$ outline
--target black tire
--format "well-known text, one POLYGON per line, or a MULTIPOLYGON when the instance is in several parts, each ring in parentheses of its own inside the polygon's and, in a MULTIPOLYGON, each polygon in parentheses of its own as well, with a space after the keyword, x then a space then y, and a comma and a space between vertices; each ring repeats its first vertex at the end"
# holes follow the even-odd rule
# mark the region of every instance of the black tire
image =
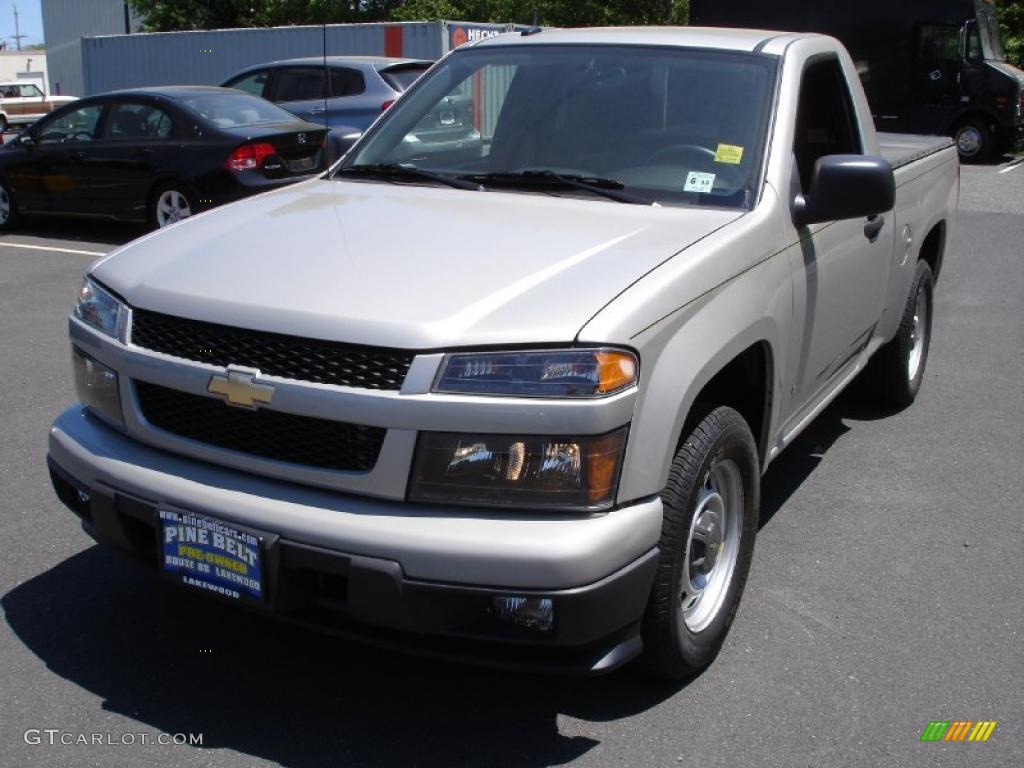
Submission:
POLYGON ((929 265, 924 261, 918 261, 913 281, 896 336, 880 349, 872 359, 868 372, 869 378, 883 404, 904 409, 915 400, 923 381, 930 345, 933 309, 933 276, 929 265), (911 356, 914 351, 918 335, 924 333, 918 361, 911 371, 911 356), (920 308, 919 297, 923 300, 924 317, 916 319, 920 308))
POLYGON ((5 180, 0 179, 0 232, 4 232, 9 231, 17 226, 18 220, 18 212, 16 200, 9 186, 5 180))
POLYGON ((995 138, 991 127, 989 123, 979 118, 969 118, 960 122, 955 128, 953 137, 957 147, 961 160, 968 163, 978 163, 986 161, 992 156, 995 146, 995 138))
MULTIPOLYGON (((759 518, 760 473, 756 444, 747 424, 739 413, 728 407, 704 408, 704 414, 682 442, 673 460, 667 486, 662 495, 664 509, 659 564, 643 622, 644 662, 651 673, 659 677, 680 680, 690 678, 708 666, 719 652, 737 610, 750 567, 759 518), (737 477, 742 496, 733 514, 733 522, 714 559, 723 558, 711 569, 730 562, 726 555, 734 545, 731 570, 705 609, 707 614, 702 626, 691 626, 684 607, 689 598, 684 589, 684 568, 691 574, 703 557, 688 563, 688 548, 699 506, 703 518, 708 510, 709 480, 726 468, 737 477), (730 532, 740 536, 735 544, 727 544, 730 532)), ((693 576, 687 575, 686 584, 692 584, 693 576)))
POLYGON ((184 202, 185 208, 179 209, 181 213, 179 220, 189 217, 198 212, 196 206, 197 198, 189 188, 180 182, 171 181, 161 184, 154 189, 150 196, 150 201, 148 217, 149 224, 152 229, 159 229, 175 222, 166 220, 166 216, 160 212, 161 202, 165 195, 178 195, 184 202))

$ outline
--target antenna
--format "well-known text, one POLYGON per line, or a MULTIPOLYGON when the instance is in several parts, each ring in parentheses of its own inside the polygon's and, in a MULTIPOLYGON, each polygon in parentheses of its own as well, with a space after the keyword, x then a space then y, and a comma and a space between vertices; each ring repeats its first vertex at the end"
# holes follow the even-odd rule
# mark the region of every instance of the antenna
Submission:
POLYGON ((14 39, 16 42, 16 47, 18 51, 21 51, 21 40, 27 36, 20 33, 19 18, 19 13, 16 4, 12 4, 12 6, 15 22, 16 34, 8 39, 14 39))

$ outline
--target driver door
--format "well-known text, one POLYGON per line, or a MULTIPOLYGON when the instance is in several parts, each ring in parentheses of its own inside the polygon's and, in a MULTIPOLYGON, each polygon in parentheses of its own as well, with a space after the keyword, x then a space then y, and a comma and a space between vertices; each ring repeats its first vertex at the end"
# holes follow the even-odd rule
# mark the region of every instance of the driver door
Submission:
POLYGON ((94 144, 105 107, 104 103, 93 103, 68 109, 42 119, 33 126, 27 134, 30 143, 22 143, 20 160, 11 171, 9 177, 13 192, 23 210, 52 213, 92 213, 93 182, 86 161, 94 144))
MULTIPOLYGON (((799 241, 788 250, 794 280, 795 322, 801 332, 792 334, 790 356, 794 368, 789 372, 797 418, 802 407, 812 404, 842 376, 868 344, 881 315, 892 258, 893 216, 891 212, 882 215, 814 224, 797 230, 799 241)), ((863 146, 852 98, 839 59, 831 56, 809 62, 803 74, 794 143, 795 173, 794 185, 808 190, 814 166, 819 157, 838 154, 863 154, 863 146)))

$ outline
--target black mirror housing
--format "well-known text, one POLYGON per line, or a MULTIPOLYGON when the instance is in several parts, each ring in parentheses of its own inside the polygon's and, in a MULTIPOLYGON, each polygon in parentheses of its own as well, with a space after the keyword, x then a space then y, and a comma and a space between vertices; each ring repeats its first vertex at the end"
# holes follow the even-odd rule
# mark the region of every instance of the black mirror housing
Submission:
POLYGON ((792 206, 793 222, 798 227, 823 222, 872 216, 891 210, 895 203, 895 181, 892 167, 884 158, 860 155, 830 155, 819 158, 815 164, 809 190, 795 196, 792 206))

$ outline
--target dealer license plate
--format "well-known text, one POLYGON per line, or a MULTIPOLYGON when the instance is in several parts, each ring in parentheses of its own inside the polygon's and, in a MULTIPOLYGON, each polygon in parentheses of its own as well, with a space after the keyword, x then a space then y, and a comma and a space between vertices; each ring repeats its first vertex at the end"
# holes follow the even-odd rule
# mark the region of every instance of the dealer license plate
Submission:
POLYGON ((232 599, 263 602, 265 598, 263 578, 263 539, 254 534, 212 518, 178 510, 160 509, 158 514, 161 528, 161 570, 173 579, 190 587, 220 595, 232 599))

